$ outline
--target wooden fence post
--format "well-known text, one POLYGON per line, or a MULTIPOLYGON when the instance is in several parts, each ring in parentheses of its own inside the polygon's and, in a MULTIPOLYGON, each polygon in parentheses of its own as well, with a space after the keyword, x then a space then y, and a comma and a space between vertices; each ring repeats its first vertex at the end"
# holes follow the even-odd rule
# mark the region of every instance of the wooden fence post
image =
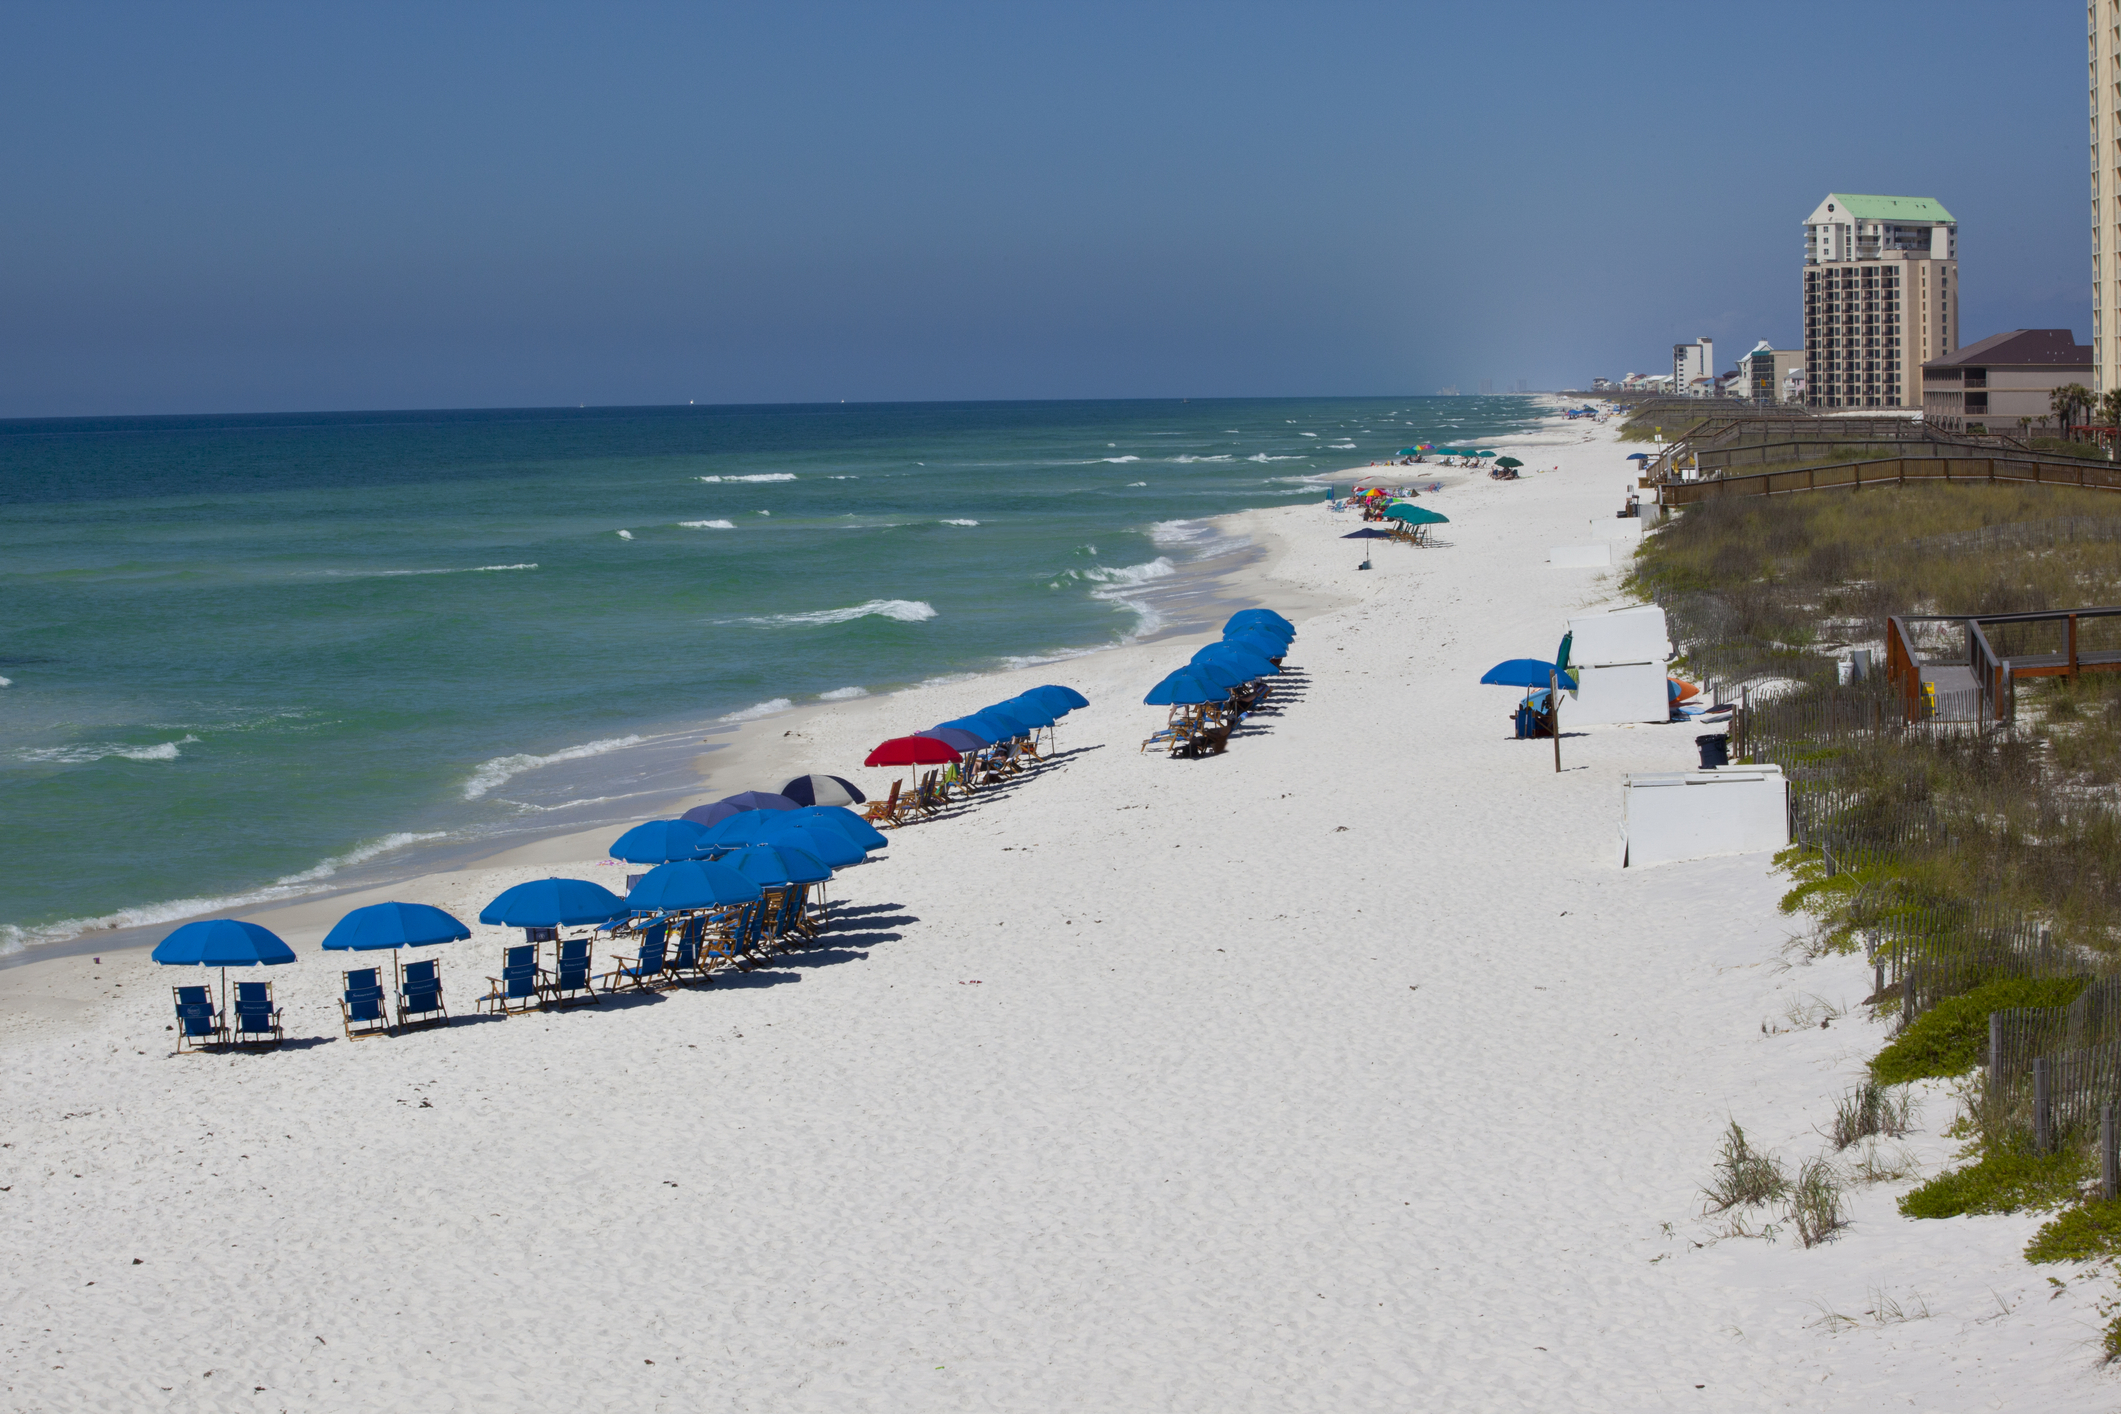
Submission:
POLYGON ((2045 1057, 2038 1057, 2033 1063, 2034 1100, 2033 1133, 2034 1151, 2040 1155, 2049 1152, 2051 1144, 2051 1122, 2049 1110, 2050 1080, 2049 1060, 2045 1057))
POLYGON ((2100 1160, 2100 1191, 2102 1199, 2111 1202, 2117 1195, 2117 1186, 2121 1186, 2121 1164, 2117 1164, 2116 1141, 2116 1107, 2110 1103, 2101 1108, 2099 1140, 2100 1160))
POLYGON ((1903 1003, 1902 1014, 1903 1029, 1914 1022, 1916 998, 1915 969, 1911 966, 1903 973, 1902 982, 1903 1003))
POLYGON ((2000 1065, 2002 1057, 2002 1019, 1999 1013, 1992 1011, 1989 1015, 1988 1064, 1990 1073, 1989 1078, 1991 1085, 1995 1084, 2001 1076, 2000 1065))

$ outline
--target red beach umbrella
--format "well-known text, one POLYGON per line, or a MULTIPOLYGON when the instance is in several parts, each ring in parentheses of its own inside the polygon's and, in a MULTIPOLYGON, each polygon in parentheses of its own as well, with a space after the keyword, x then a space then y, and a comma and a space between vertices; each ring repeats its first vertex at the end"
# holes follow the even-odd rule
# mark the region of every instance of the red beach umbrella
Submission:
POLYGON ((874 749, 863 764, 871 767, 886 766, 946 764, 958 761, 960 753, 944 742, 931 737, 916 735, 887 740, 874 749))

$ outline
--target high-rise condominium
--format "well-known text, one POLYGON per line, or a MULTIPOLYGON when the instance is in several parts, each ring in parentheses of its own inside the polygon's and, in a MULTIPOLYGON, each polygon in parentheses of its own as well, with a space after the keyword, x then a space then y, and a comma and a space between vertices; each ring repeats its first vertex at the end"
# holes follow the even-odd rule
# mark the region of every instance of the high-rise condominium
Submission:
POLYGON ((2121 199, 2121 5, 2114 0, 2092 0, 2087 5, 2089 76, 2091 234, 2093 309, 2092 313, 2093 391, 2102 393, 2111 386, 2121 386, 2121 278, 2109 279, 2103 265, 2103 230, 2116 229, 2116 257, 2121 260, 2121 205, 2105 197, 2121 199), (2106 369, 2117 368, 2116 384, 2106 383, 2106 369))
POLYGON ((1956 220, 1931 198, 1830 193, 1807 219, 1804 282, 1807 405, 1816 408, 1920 408, 1923 404, 1921 365, 1958 347, 1956 220))

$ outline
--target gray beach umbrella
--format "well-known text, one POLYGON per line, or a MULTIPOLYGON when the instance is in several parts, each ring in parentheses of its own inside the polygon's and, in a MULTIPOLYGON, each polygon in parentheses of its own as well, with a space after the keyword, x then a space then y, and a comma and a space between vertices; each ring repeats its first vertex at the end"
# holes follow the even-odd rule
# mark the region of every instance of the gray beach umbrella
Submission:
POLYGON ((855 784, 843 778, 825 774, 809 774, 789 781, 781 787, 779 794, 801 806, 842 806, 864 803, 867 797, 855 784))

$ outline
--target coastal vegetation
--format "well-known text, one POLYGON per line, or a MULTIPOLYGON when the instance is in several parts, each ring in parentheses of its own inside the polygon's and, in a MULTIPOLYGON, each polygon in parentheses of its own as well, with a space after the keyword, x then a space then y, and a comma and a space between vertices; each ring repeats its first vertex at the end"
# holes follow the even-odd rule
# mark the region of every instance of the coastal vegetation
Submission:
MULTIPOLYGON (((2063 1044, 2121 1049, 2086 990, 2121 967, 2121 673, 2021 680, 2003 722, 1942 711, 1910 724, 1903 694, 1883 680, 1890 615, 1985 615, 2121 604, 2121 507, 2109 493, 2057 487, 1923 484, 1767 498, 1715 498, 1692 504, 1640 548, 1628 586, 1664 607, 1683 673, 1704 679, 1715 696, 1746 703, 1739 739, 1745 758, 1780 763, 1790 781, 1798 839, 1777 861, 1791 878, 1783 909, 1810 922, 1807 952, 1862 951, 1877 965, 1876 1013, 1895 1019, 1898 1032, 1870 1063, 1870 1080, 1838 1105, 1829 1133, 1837 1148, 1904 1123, 1887 1086, 1962 1076, 1962 1163, 1907 1193, 1899 1211, 1919 1219, 2026 1209, 2062 1209, 2026 1254, 2035 1261, 2121 1253, 2121 1206, 2094 1198, 2096 1109, 2079 1105, 2070 1121, 2035 1126, 2027 1077, 1987 1075, 1992 1017, 2000 1013, 2033 1056, 2063 1044), (1859 651, 1874 665, 1867 680, 1849 667, 1859 651)), ((1815 1197, 1800 1231, 1808 1245, 1833 1231, 1817 1194, 1829 1171, 1809 1165, 1782 1190, 1796 1196, 1810 1175, 1815 1197)), ((2000 655, 2055 650, 2035 626, 1995 626, 2000 655)), ((2080 622, 2079 650, 2121 648, 2116 620, 2080 622)), ((1716 1189, 1729 1193, 1752 1152, 1726 1138, 1716 1189)), ((1945 624, 1920 649, 1947 660, 1963 630, 1945 624)), ((2073 1075, 2121 1074, 2101 1057, 2079 1049, 2073 1075)), ((2121 1100, 2093 1079, 2094 1102, 2121 1100)), ((2121 1319, 2109 1339, 2121 1351, 2121 1319)))

